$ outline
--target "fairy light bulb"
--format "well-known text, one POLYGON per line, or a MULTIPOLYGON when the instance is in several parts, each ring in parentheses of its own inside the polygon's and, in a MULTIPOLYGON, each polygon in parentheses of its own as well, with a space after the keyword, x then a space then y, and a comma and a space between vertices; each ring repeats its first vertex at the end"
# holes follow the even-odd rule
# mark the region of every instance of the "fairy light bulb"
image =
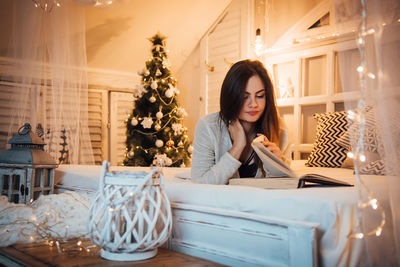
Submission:
POLYGON ((355 112, 351 110, 347 111, 347 116, 350 120, 354 120, 355 118, 355 112))
POLYGON ((380 236, 382 232, 382 228, 380 227, 378 227, 375 234, 376 236, 380 236))
POLYGON ((365 162, 366 160, 366 156, 362 154, 362 155, 359 156, 359 158, 361 162, 365 162))
POLYGON ((354 154, 352 152, 348 152, 347 155, 349 158, 354 158, 354 154))
POLYGON ((377 199, 371 199, 369 202, 373 209, 376 210, 378 208, 377 199))
POLYGON ((358 66, 357 69, 358 72, 361 73, 364 71, 364 67, 362 66, 358 66))
POLYGON ((254 46, 254 51, 257 56, 260 56, 262 54, 263 50, 263 46, 261 34, 261 30, 258 28, 256 31, 256 36, 254 46))

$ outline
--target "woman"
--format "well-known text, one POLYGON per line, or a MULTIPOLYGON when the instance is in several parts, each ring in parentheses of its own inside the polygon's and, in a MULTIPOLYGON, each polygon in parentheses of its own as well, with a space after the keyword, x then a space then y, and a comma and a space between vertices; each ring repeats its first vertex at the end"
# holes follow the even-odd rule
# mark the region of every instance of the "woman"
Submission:
POLYGON ((220 97, 220 112, 210 114, 200 119, 196 127, 195 139, 193 143, 194 149, 191 168, 192 180, 199 183, 222 184, 227 184, 230 178, 247 177, 265 177, 265 171, 260 160, 250 145, 252 140, 260 134, 264 135, 263 144, 273 153, 285 162, 287 161, 284 155, 288 148, 287 131, 282 129, 275 101, 272 83, 265 68, 260 61, 244 60, 236 63, 229 70, 223 82, 220 97))

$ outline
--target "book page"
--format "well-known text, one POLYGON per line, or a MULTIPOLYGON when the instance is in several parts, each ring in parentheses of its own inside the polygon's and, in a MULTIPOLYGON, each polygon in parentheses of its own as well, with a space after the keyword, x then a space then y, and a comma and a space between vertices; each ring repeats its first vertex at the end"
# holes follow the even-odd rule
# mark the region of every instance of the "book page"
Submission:
POLYGON ((263 163, 266 174, 269 177, 291 177, 298 178, 295 172, 281 160, 277 157, 262 144, 263 136, 259 136, 253 140, 252 145, 254 150, 263 163))

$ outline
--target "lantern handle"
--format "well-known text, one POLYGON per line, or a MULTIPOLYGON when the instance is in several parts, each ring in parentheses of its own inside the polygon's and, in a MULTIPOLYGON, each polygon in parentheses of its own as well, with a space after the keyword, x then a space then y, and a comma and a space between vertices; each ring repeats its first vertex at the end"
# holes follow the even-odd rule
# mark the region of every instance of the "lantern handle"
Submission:
POLYGON ((26 123, 18 129, 18 134, 21 135, 25 135, 29 133, 31 129, 31 125, 28 123, 26 123))
MULTIPOLYGON (((105 181, 105 177, 106 175, 109 171, 110 163, 105 160, 103 162, 101 174, 99 184, 99 189, 100 197, 105 204, 110 205, 111 203, 110 199, 106 199, 104 189, 105 181)), ((154 168, 146 175, 141 184, 137 185, 132 195, 135 195, 138 191, 142 190, 143 186, 148 183, 148 182, 153 176, 157 171, 157 170, 158 169, 154 168)), ((127 194, 127 195, 117 201, 113 199, 112 203, 114 206, 118 205, 126 201, 127 197, 128 198, 133 196, 127 194)), ((164 183, 163 182, 162 178, 163 178, 161 174, 160 177, 160 184, 164 183)))

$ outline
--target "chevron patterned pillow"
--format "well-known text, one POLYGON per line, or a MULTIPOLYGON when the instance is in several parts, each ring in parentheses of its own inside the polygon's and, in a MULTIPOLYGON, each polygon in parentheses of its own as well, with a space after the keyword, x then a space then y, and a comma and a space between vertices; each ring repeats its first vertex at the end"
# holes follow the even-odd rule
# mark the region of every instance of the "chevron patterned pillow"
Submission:
POLYGON ((346 158, 347 149, 337 144, 336 142, 347 130, 347 119, 346 121, 347 114, 344 110, 339 112, 329 112, 317 114, 314 114, 314 118, 317 120, 316 139, 313 146, 313 149, 306 162, 306 166, 313 167, 340 167, 346 158))
MULTIPOLYGON (((367 159, 368 160, 364 163, 359 162, 359 167, 360 174, 385 175, 385 165, 382 159, 381 155, 381 151, 384 151, 382 138, 379 129, 383 128, 378 120, 375 120, 374 111, 372 107, 369 106, 365 108, 365 126, 363 139, 364 143, 364 153, 367 159)), ((348 131, 337 140, 337 144, 349 150, 353 147, 356 147, 359 136, 359 127, 358 123, 348 118, 347 117, 348 125, 348 131)))

